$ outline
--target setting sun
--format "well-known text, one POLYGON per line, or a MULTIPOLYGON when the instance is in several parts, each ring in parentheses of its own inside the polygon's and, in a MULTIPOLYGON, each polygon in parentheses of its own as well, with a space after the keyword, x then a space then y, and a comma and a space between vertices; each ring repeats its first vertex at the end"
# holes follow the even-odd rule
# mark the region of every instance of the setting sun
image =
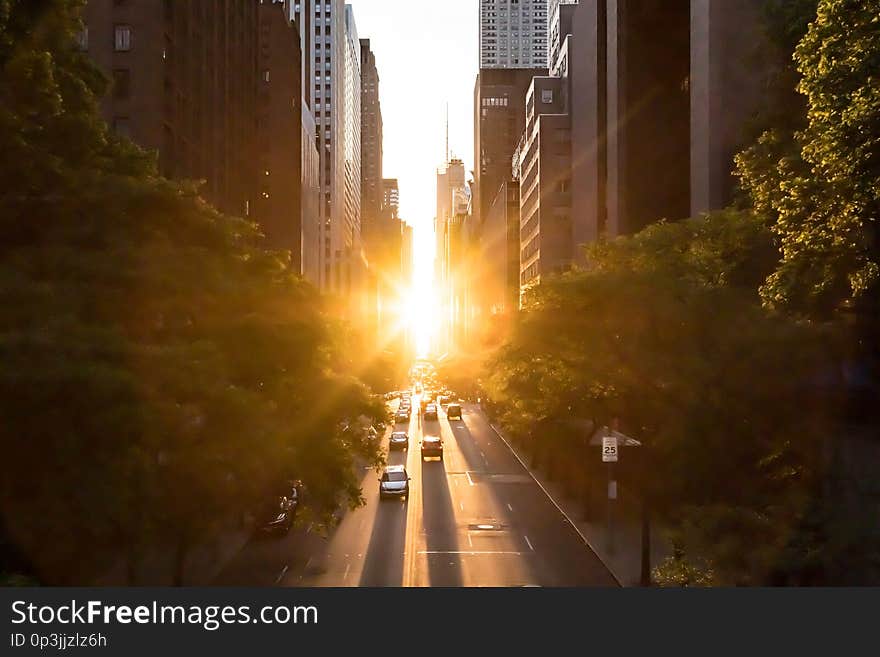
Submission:
POLYGON ((412 281, 406 304, 408 327, 413 339, 417 358, 423 358, 429 355, 435 333, 434 292, 433 286, 434 256, 435 244, 432 224, 423 221, 414 225, 413 246, 412 281))

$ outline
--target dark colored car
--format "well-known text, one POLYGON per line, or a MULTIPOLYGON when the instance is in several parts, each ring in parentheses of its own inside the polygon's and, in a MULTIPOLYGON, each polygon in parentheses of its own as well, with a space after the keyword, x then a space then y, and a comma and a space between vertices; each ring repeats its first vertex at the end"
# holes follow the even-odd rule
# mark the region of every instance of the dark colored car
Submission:
POLYGON ((407 433, 400 431, 393 431, 389 440, 389 448, 393 450, 398 449, 408 449, 409 439, 407 433))
POLYGON ((424 416, 425 420, 430 421, 438 421, 438 415, 437 406, 433 403, 427 405, 424 412, 424 416))
POLYGON ((268 499, 258 519, 258 534, 268 536, 282 536, 287 534, 293 526, 297 503, 286 496, 278 496, 268 499))
POLYGON ((462 420, 462 412, 461 405, 457 403, 450 403, 447 408, 447 418, 450 420, 462 420))
POLYGON ((438 436, 426 436, 422 439, 421 446, 421 454, 422 458, 428 458, 439 457, 442 461, 443 457, 443 444, 442 439, 438 436))

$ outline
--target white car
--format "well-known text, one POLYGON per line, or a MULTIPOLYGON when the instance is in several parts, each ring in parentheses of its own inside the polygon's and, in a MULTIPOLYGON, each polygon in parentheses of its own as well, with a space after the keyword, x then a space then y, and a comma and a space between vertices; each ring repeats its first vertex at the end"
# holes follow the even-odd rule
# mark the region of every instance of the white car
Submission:
POLYGON ((409 485, 410 478, 404 466, 399 465, 395 466, 387 466, 384 470, 382 475, 379 479, 379 489, 380 499, 395 497, 408 499, 409 485))

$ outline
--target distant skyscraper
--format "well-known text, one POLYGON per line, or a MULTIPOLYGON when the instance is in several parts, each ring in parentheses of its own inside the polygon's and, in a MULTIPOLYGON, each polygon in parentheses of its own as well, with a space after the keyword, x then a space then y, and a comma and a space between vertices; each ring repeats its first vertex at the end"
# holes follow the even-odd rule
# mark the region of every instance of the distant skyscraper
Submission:
POLYGON ((376 230, 377 223, 380 219, 383 202, 382 186, 383 164, 383 126, 379 90, 379 77, 375 56, 370 47, 370 39, 360 39, 361 53, 361 221, 365 244, 369 247, 368 235, 376 230))
POLYGON ((548 59, 548 0, 480 0, 480 68, 546 68, 548 59))
POLYGON ((382 203, 383 217, 395 220, 399 220, 399 188, 398 179, 383 179, 382 184, 382 203))

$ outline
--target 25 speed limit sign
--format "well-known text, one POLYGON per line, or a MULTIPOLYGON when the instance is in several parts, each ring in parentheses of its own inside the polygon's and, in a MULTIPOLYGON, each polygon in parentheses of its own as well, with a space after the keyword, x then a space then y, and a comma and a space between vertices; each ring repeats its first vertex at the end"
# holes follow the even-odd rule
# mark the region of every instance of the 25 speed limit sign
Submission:
POLYGON ((618 444, 617 437, 613 436, 604 436, 602 443, 602 461, 607 463, 612 462, 618 462, 618 444))

